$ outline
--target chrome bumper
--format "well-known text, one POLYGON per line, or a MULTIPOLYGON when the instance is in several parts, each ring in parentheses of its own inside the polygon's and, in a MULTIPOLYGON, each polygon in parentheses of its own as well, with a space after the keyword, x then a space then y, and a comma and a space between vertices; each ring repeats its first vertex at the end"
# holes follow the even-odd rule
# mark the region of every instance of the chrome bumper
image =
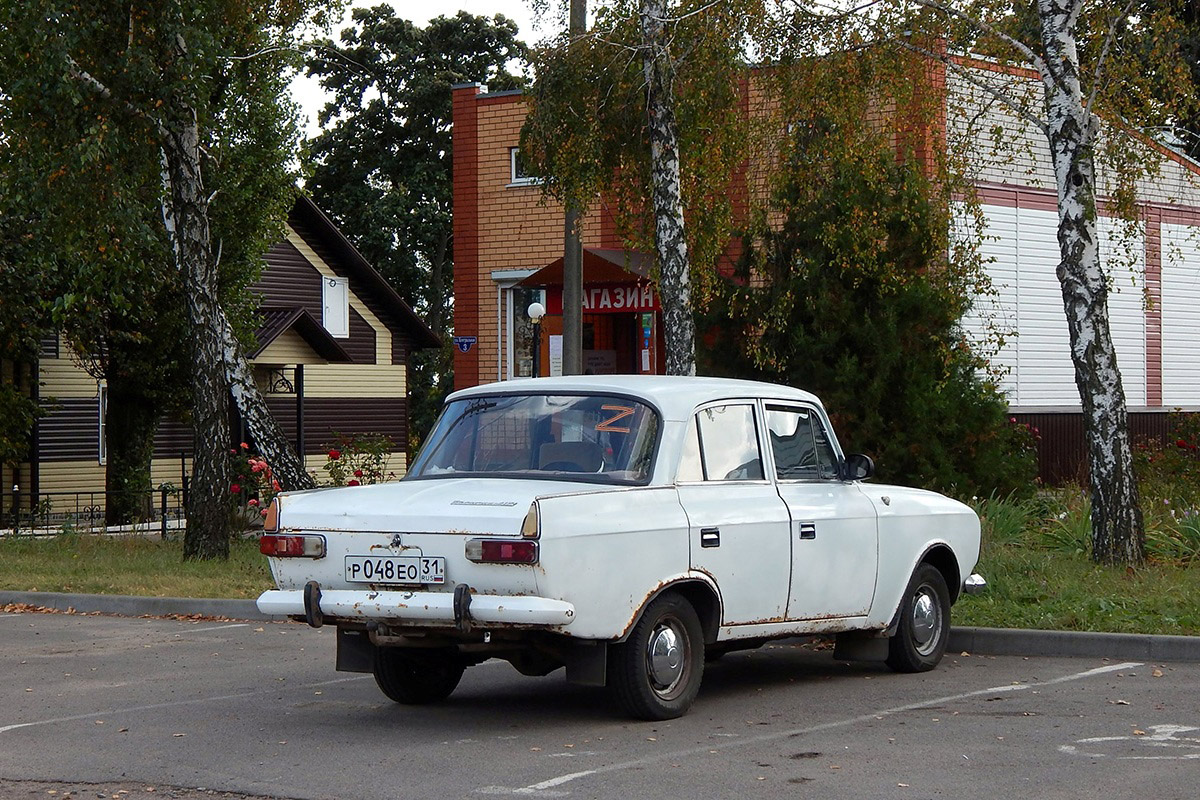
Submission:
POLYGON ((983 576, 977 573, 973 573, 964 581, 963 588, 964 593, 972 595, 982 593, 987 587, 987 583, 983 576))
MULTIPOLYGON (((456 625, 456 618, 453 592, 423 592, 344 590, 321 590, 319 597, 319 610, 324 616, 348 619, 385 619, 442 625, 456 625)), ((470 596, 469 611, 472 622, 548 626, 565 626, 573 622, 576 612, 572 603, 540 597, 483 595, 475 594, 470 596)), ((260 595, 256 603, 260 612, 271 615, 302 616, 306 614, 303 590, 269 590, 260 595)))

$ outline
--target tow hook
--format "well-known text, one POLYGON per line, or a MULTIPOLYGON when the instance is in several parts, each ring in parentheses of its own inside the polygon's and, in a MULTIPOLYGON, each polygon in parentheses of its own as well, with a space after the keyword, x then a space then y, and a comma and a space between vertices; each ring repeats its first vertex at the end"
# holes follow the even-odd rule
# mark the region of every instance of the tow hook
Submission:
POLYGON ((321 592, 319 584, 315 581, 308 581, 304 587, 303 596, 306 622, 313 628, 319 628, 323 626, 324 622, 323 614, 320 608, 321 592))
POLYGON ((470 615, 470 607, 472 598, 470 588, 467 584, 461 583, 456 585, 454 590, 453 605, 455 624, 460 631, 466 632, 471 628, 470 615))

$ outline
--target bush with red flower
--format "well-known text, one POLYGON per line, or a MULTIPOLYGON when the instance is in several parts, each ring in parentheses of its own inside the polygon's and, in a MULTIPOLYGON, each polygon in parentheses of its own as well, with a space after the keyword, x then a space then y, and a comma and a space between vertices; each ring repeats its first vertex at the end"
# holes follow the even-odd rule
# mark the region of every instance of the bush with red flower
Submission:
POLYGON ((388 470, 388 461, 396 446, 386 435, 366 433, 350 434, 335 433, 336 441, 326 446, 327 458, 323 469, 328 477, 327 485, 342 486, 355 486, 379 483, 395 475, 388 470))
POLYGON ((243 441, 239 447, 230 451, 234 479, 229 488, 230 493, 239 509, 251 520, 261 519, 276 494, 282 489, 266 460, 253 452, 248 444, 243 441))

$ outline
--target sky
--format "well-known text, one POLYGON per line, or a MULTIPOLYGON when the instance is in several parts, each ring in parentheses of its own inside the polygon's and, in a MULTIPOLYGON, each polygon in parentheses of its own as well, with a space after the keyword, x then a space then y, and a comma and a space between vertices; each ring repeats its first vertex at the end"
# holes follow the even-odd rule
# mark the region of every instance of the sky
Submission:
MULTIPOLYGON (((420 26, 426 25, 430 19, 439 16, 453 16, 462 10, 472 14, 491 16, 501 13, 517 22, 520 38, 531 45, 551 31, 534 27, 533 14, 529 0, 354 0, 348 8, 343 21, 334 27, 332 35, 337 40, 342 29, 350 25, 352 9, 356 7, 370 7, 385 3, 393 6, 400 17, 409 19, 420 26)), ((325 94, 316 80, 300 75, 292 81, 292 96, 300 106, 302 117, 306 117, 305 130, 310 137, 319 131, 316 121, 318 112, 325 104, 325 94)), ((555 25, 552 19, 546 24, 555 25)))

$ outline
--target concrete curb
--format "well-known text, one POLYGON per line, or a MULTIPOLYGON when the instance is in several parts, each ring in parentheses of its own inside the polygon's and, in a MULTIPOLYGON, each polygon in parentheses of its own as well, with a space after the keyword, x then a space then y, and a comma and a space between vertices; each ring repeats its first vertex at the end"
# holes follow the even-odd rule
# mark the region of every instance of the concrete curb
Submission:
MULTIPOLYGON (((1100 657, 1154 661, 1200 661, 1200 636, 1177 636, 960 627, 951 630, 948 646, 949 653, 966 652, 982 655, 1046 656, 1051 657, 1100 657)), ((279 620, 284 618, 262 614, 253 600, 174 598, 110 595, 0 591, 0 605, 21 604, 86 613, 96 612, 126 616, 200 615, 247 620, 279 620)))
POLYGON ((1200 636, 1147 635, 1111 633, 958 627, 952 629, 948 647, 949 652, 969 652, 973 654, 1002 655, 1080 657, 1105 657, 1124 660, 1173 661, 1200 661, 1200 636))
POLYGON ((81 613, 100 613, 127 616, 165 616, 170 615, 223 617, 244 620, 262 620, 283 619, 259 613, 254 600, 150 597, 138 596, 35 592, 0 591, 0 606, 11 604, 24 604, 65 611, 70 610, 81 613))

